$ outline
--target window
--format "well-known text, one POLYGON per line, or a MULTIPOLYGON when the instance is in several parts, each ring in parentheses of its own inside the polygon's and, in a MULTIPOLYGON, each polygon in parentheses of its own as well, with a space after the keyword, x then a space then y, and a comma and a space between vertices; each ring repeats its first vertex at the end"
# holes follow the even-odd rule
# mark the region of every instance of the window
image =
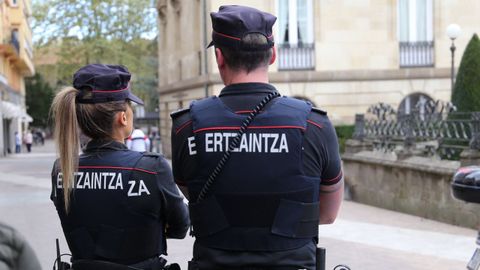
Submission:
POLYGON ((24 47, 26 52, 30 59, 34 58, 33 57, 33 50, 31 45, 29 41, 25 38, 24 41, 24 47))
POLYGON ((13 29, 11 33, 11 43, 15 49, 17 53, 18 54, 20 50, 20 46, 19 35, 18 29, 13 29))
POLYGON ((315 65, 314 41, 313 20, 313 0, 277 0, 278 30, 276 42, 278 43, 279 69, 287 70, 298 69, 314 69, 315 65))
POLYGON ((398 0, 398 32, 400 59, 400 67, 418 67, 433 66, 434 62, 433 22, 433 0, 398 0))
POLYGON ((402 116, 410 114, 414 112, 418 114, 422 120, 426 114, 425 108, 432 103, 434 103, 434 101, 431 97, 426 94, 422 93, 412 93, 404 98, 401 102, 398 108, 398 115, 402 116))

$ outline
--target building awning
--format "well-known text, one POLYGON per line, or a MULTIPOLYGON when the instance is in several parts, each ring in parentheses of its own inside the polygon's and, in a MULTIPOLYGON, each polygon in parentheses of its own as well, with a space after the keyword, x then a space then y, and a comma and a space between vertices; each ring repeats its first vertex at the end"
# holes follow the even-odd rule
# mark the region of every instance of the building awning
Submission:
POLYGON ((0 105, 0 109, 2 113, 2 117, 6 119, 19 118, 24 122, 32 122, 33 118, 29 115, 19 106, 13 103, 5 101, 1 101, 0 105))

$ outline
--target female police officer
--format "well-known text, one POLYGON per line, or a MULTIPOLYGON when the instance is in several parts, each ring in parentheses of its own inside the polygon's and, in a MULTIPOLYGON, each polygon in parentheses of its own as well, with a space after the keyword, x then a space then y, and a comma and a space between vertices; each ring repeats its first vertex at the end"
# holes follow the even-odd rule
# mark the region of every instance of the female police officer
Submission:
POLYGON ((160 264, 165 261, 158 256, 166 253, 166 238, 184 238, 189 225, 188 211, 172 179, 171 171, 165 159, 156 154, 131 151, 124 145, 124 139, 128 137, 132 131, 133 113, 130 101, 143 105, 143 101, 131 93, 129 83, 131 75, 124 66, 93 64, 81 68, 74 75, 73 86, 64 89, 56 95, 51 108, 55 121, 55 136, 59 159, 55 162, 52 173, 52 191, 51 198, 56 207, 68 245, 72 253, 73 269, 98 269, 100 264, 102 269, 108 269, 108 265, 123 265, 143 269, 161 269, 160 264), (79 157, 79 129, 91 139, 79 157))

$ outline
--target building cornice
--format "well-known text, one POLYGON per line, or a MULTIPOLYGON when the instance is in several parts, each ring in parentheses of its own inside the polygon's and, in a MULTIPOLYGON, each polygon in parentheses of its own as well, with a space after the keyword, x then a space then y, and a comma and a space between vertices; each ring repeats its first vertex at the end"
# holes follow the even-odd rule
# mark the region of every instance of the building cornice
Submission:
POLYGON ((356 81, 373 81, 396 80, 426 79, 441 78, 450 78, 450 68, 409 68, 407 69, 379 70, 357 70, 335 71, 298 71, 276 72, 270 73, 270 81, 273 83, 310 82, 333 82, 356 81))
MULTIPOLYGON (((382 70, 357 70, 335 71, 284 71, 270 72, 269 77, 271 83, 303 83, 326 82, 370 81, 401 80, 424 79, 446 79, 450 78, 450 68, 406 68, 404 69, 382 70)), ((158 92, 162 94, 168 94, 174 92, 203 87, 222 83, 219 73, 200 76, 166 85, 160 86, 158 92)))

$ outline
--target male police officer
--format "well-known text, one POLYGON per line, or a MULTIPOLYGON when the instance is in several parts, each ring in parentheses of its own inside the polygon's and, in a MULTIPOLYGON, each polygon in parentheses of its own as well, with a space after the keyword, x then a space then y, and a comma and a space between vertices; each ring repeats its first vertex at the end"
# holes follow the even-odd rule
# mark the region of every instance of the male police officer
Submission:
POLYGON ((252 8, 241 6, 221 6, 219 12, 211 13, 213 29, 211 46, 215 46, 216 60, 222 80, 226 86, 218 96, 192 102, 189 109, 173 113, 172 141, 173 169, 176 182, 190 201, 190 212, 196 240, 190 269, 315 269, 315 253, 318 234, 318 224, 332 223, 336 217, 343 195, 343 180, 336 136, 333 128, 324 111, 314 108, 307 102, 291 98, 277 97, 268 102, 253 119, 246 131, 232 148, 230 159, 220 163, 225 165, 219 170, 215 169, 237 134, 244 121, 255 107, 268 95, 275 97, 278 92, 268 81, 268 66, 273 63, 276 57, 272 33, 272 27, 276 19, 273 15, 252 8), (214 170, 217 178, 203 199, 199 200, 199 195, 214 170))

